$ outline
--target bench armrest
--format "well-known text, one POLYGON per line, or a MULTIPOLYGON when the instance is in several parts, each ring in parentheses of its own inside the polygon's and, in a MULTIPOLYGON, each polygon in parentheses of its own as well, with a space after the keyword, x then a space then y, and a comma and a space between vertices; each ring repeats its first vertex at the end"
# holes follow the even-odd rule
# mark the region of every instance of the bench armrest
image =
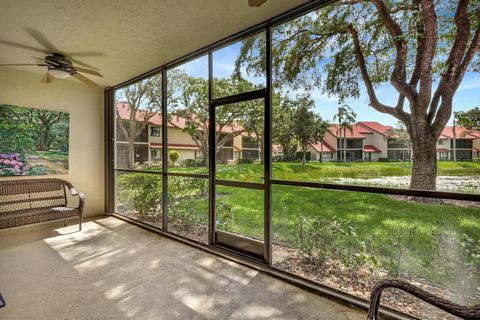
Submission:
POLYGON ((79 199, 79 207, 80 213, 82 212, 84 207, 85 201, 85 197, 84 193, 78 193, 74 188, 70 188, 69 190, 71 195, 73 196, 77 196, 79 199))
POLYGON ((370 306, 367 318, 367 320, 379 320, 379 310, 382 291, 388 288, 394 288, 399 289, 408 293, 446 312, 461 318, 464 319, 480 319, 480 305, 464 306, 457 304, 432 294, 418 287, 413 285, 406 281, 398 279, 392 279, 388 278, 379 282, 372 290, 370 301, 370 306))

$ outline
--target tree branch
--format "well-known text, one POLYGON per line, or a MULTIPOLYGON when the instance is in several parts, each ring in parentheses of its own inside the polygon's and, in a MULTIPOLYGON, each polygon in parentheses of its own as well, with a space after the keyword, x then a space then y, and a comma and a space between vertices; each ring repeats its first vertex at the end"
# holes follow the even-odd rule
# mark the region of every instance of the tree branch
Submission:
POLYGON ((470 45, 460 66, 458 69, 457 73, 455 77, 457 88, 460 83, 468 67, 476 53, 480 48, 480 26, 478 26, 475 33, 470 45))
POLYGON ((400 26, 393 18, 383 0, 372 0, 378 12, 380 19, 392 37, 396 50, 396 55, 393 72, 392 72, 390 80, 392 84, 398 91, 412 102, 416 99, 416 91, 409 86, 406 81, 406 63, 408 46, 403 32, 400 26))
MULTIPOLYGON (((423 20, 417 17, 417 46, 415 62, 415 65, 408 85, 412 86, 415 91, 420 77, 420 69, 422 61, 422 56, 425 49, 424 23, 423 20)), ((415 5, 414 9, 418 16, 420 13, 419 4, 420 6, 420 0, 414 0, 415 5)))
POLYGON ((460 0, 455 15, 455 21, 457 33, 453 45, 446 63, 446 70, 442 76, 439 84, 429 106, 428 119, 435 131, 439 127, 444 127, 451 115, 451 105, 448 107, 448 101, 451 101, 456 90, 463 76, 465 71, 461 71, 466 69, 475 52, 475 46, 478 50, 478 29, 475 35, 469 50, 466 52, 470 35, 470 22, 467 11, 469 0, 460 0), (440 99, 442 102, 439 108, 440 99))
POLYGON ((384 113, 389 114, 400 119, 404 121, 408 121, 409 115, 402 110, 399 110, 381 103, 379 102, 375 92, 375 90, 367 70, 366 62, 362 51, 359 39, 357 30, 351 25, 347 26, 347 30, 352 36, 356 58, 362 77, 366 87, 370 102, 371 106, 378 111, 384 113))
POLYGON ((437 29, 437 18, 434 5, 432 0, 421 0, 420 4, 423 18, 423 38, 421 42, 420 54, 419 69, 419 75, 418 73, 420 84, 418 102, 415 107, 422 113, 426 112, 431 98, 433 76, 433 61, 438 40, 437 29))

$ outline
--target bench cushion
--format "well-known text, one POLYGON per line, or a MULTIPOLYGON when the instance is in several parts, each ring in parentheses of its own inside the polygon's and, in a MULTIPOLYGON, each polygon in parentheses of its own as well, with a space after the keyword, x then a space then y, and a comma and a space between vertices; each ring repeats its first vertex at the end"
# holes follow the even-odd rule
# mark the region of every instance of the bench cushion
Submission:
POLYGON ((0 214, 0 229, 12 227, 39 222, 65 218, 69 217, 78 216, 79 212, 78 208, 73 208, 62 206, 61 207, 45 208, 38 208, 8 212, 0 214))

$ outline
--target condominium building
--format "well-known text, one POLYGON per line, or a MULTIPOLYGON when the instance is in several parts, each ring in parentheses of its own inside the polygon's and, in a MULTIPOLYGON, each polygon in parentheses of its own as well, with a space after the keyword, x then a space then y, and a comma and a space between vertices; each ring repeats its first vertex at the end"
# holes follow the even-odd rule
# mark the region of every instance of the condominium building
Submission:
MULTIPOLYGON (((371 121, 362 121, 343 129, 337 124, 332 124, 324 137, 323 141, 310 145, 307 151, 311 161, 341 161, 345 158, 347 162, 370 161, 410 161, 412 154, 410 141, 396 139, 391 132, 394 127, 371 121)), ((436 148, 438 160, 447 160, 470 161, 480 158, 480 132, 468 130, 464 128, 447 126, 438 139, 436 148)), ((137 112, 136 119, 138 130, 134 145, 135 162, 142 163, 146 161, 152 161, 156 162, 162 160, 162 139, 161 135, 162 119, 161 115, 157 113, 147 115, 137 112)), ((261 156, 261 150, 257 140, 249 136, 240 126, 234 125, 222 127, 217 139, 221 145, 217 151, 217 162, 224 163, 238 159, 248 159, 259 160, 261 156)), ((168 149, 177 151, 179 155, 178 163, 182 163, 188 159, 202 159, 203 157, 202 144, 192 138, 192 135, 186 132, 187 123, 185 119, 171 115, 167 121, 168 131, 168 149)), ((125 167, 127 163, 129 150, 125 130, 129 130, 130 108, 125 102, 117 102, 118 115, 123 121, 117 121, 116 139, 117 161, 117 167, 125 167)), ((279 145, 274 145, 271 152, 276 156, 282 156, 282 150, 279 145)))
MULTIPOLYGON (((339 161, 343 159, 343 155, 346 155, 346 161, 410 161, 412 155, 411 142, 397 139, 391 135, 392 126, 384 125, 378 122, 366 121, 356 123, 349 128, 340 129, 340 126, 336 124, 331 125, 322 143, 312 144, 307 151, 311 153, 311 161, 320 161, 322 156, 322 161, 339 161)), ((449 160, 468 161, 475 160, 480 158, 480 131, 474 131, 459 127, 446 126, 444 129, 437 142, 437 160, 449 160)))
MULTIPOLYGON (((136 117, 137 128, 134 146, 134 158, 136 163, 143 163, 147 161, 158 162, 162 160, 162 117, 160 113, 146 114, 141 112, 137 112, 136 117)), ((224 126, 219 133, 218 140, 221 146, 217 151, 217 161, 220 163, 226 163, 231 160, 240 159, 251 159, 256 160, 260 159, 260 147, 258 143, 237 125, 232 126, 224 126)), ((174 116, 170 116, 167 122, 168 138, 168 151, 176 150, 179 155, 177 162, 182 163, 188 159, 203 159, 202 143, 194 140, 192 136, 185 131, 187 124, 186 119, 174 116)), ((127 167, 129 149, 127 137, 124 132, 129 130, 130 108, 126 102, 117 102, 116 106, 117 110, 117 115, 121 120, 120 122, 117 118, 116 139, 117 168, 127 167)), ((203 148, 208 148, 207 143, 203 148)))

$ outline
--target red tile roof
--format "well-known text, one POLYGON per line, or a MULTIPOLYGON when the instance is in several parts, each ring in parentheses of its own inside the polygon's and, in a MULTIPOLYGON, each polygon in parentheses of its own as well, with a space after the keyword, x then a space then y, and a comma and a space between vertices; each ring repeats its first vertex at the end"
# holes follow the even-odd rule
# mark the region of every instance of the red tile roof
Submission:
MULTIPOLYGON (((323 152, 335 152, 336 150, 336 149, 324 141, 323 142, 323 152)), ((317 152, 321 152, 322 148, 322 143, 320 142, 321 143, 311 144, 311 145, 317 152)))
MULTIPOLYGON (((467 140, 479 138, 480 133, 477 131, 470 131, 463 127, 456 126, 455 129, 455 135, 457 139, 465 139, 467 140)), ((445 138, 453 139, 454 136, 453 131, 453 126, 446 126, 443 130, 441 134, 441 135, 447 137, 445 138)))
MULTIPOLYGON (((135 113, 135 117, 136 121, 141 122, 147 122, 150 124, 160 126, 162 125, 162 117, 160 113, 154 112, 147 112, 143 110, 140 110, 135 113)), ((120 118, 126 120, 130 119, 131 109, 128 104, 129 103, 123 102, 116 102, 116 107, 118 111, 120 118)), ((186 120, 181 118, 173 116, 170 120, 167 127, 177 127, 183 129, 186 125, 186 120)))
POLYGON ((392 126, 386 126, 378 122, 368 121, 360 121, 362 122, 358 122, 358 125, 367 129, 378 133, 382 135, 385 135, 388 131, 392 129, 392 126))
POLYGON ((474 131, 470 131, 469 134, 475 137, 480 138, 480 130, 476 130, 474 131))
MULTIPOLYGON (((372 133, 371 131, 364 127, 363 127, 353 124, 351 130, 347 128, 345 131, 346 131, 346 137, 352 139, 363 139, 365 138, 364 134, 368 134, 372 133)), ((337 124, 332 124, 330 127, 330 133, 336 137, 340 137, 340 126, 337 124)), ((343 135, 344 131, 342 128, 341 135, 343 139, 343 135)))
MULTIPOLYGON (((161 126, 162 124, 162 117, 160 113, 154 112, 147 112, 143 110, 138 110, 135 115, 136 121, 141 122, 147 122, 152 125, 161 126)), ((128 104, 129 103, 117 101, 116 103, 116 107, 119 112, 120 118, 126 120, 130 119, 130 114, 131 110, 128 104)), ((173 127, 183 129, 187 126, 186 119, 179 117, 175 116, 171 116, 167 123, 167 127, 173 127)), ((245 131, 239 124, 234 124, 230 126, 223 126, 221 133, 239 133, 245 131)), ((203 130, 200 127, 199 130, 203 130)))
POLYGON ((364 152, 369 153, 379 153, 382 151, 380 150, 374 146, 372 145, 364 145, 363 150, 364 152))

